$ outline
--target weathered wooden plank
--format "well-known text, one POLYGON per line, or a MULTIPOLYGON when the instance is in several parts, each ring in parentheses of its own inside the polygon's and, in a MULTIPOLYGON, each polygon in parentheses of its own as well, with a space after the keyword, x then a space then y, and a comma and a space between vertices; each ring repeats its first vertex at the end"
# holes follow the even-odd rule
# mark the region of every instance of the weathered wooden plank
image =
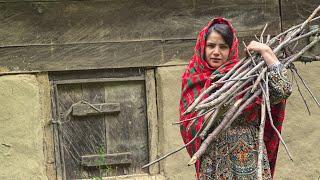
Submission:
POLYGON ((73 137, 73 132, 79 129, 76 125, 69 124, 73 122, 73 117, 69 116, 65 117, 66 113, 75 101, 81 100, 82 93, 81 92, 81 85, 67 86, 58 86, 54 84, 55 88, 56 96, 55 95, 56 100, 57 108, 56 124, 58 128, 57 134, 59 137, 60 149, 57 151, 61 153, 62 173, 62 178, 65 179, 72 177, 76 177, 77 170, 75 174, 71 175, 67 172, 69 164, 75 166, 79 161, 79 156, 77 156, 77 149, 73 146, 74 142, 73 137), (80 97, 75 95, 80 93, 80 97), (78 89, 78 93, 74 93, 77 91, 78 89), (70 128, 70 130, 66 129, 70 128))
MULTIPOLYGON (((155 69, 147 69, 145 73, 146 78, 145 82, 146 92, 147 115, 148 125, 148 129, 149 149, 149 160, 151 161, 157 159, 159 152, 158 153, 159 145, 158 139, 159 137, 159 124, 157 114, 156 88, 155 77, 155 69)), ((160 172, 160 168, 159 163, 149 167, 149 173, 152 175, 159 174, 160 172)))
POLYGON ((194 48, 196 41, 194 40, 176 40, 172 41, 166 41, 163 46, 163 53, 164 61, 163 65, 173 65, 184 64, 188 62, 191 57, 194 53, 194 48))
POLYGON ((268 30, 267 28, 267 33, 272 34, 277 34, 280 30, 280 24, 279 9, 278 0, 263 1, 259 0, 231 0, 227 1, 221 0, 217 0, 213 1, 209 0, 197 0, 195 14, 196 22, 195 29, 199 30, 213 17, 220 16, 229 19, 237 30, 240 37, 245 36, 251 36, 256 33, 260 33, 266 23, 270 24, 268 30))
POLYGON ((46 71, 71 70, 94 69, 128 67, 136 67, 153 66, 161 63, 161 41, 147 41, 145 42, 112 43, 85 44, 52 46, 34 46, 22 47, 0 48, 0 68, 19 71, 39 70, 46 71))
POLYGON ((120 103, 102 103, 98 104, 92 104, 93 107, 89 106, 91 105, 83 104, 79 104, 72 107, 72 115, 75 116, 85 116, 98 115, 115 113, 119 113, 120 111, 120 103), (95 110, 98 109, 99 111, 95 110), (95 108, 97 109, 94 109, 95 108))
POLYGON ((163 39, 179 38, 195 38, 198 32, 195 28, 195 0, 160 0, 162 1, 158 1, 155 7, 158 9, 158 13, 160 14, 160 19, 162 22, 163 29, 162 36, 163 39))
POLYGON ((89 154, 97 154, 102 151, 105 151, 106 142, 105 137, 105 133, 104 116, 75 117, 68 113, 73 104, 78 103, 81 99, 93 104, 104 103, 104 94, 103 87, 98 84, 90 84, 86 85, 76 84, 72 85, 58 85, 58 96, 59 116, 61 120, 60 131, 62 136, 61 140, 62 146, 61 150, 64 154, 63 158, 64 162, 65 175, 66 179, 86 178, 98 175, 101 171, 98 169, 84 169, 81 165, 81 156, 89 154))
POLYGON ((52 114, 55 110, 51 103, 51 99, 53 98, 51 95, 51 86, 48 77, 48 73, 39 73, 36 77, 38 82, 39 82, 40 87, 40 91, 39 91, 41 99, 41 115, 44 121, 44 127, 43 125, 44 130, 43 137, 43 151, 45 155, 45 159, 46 173, 48 179, 58 179, 57 174, 57 169, 62 167, 61 166, 57 167, 56 164, 55 152, 54 131, 54 125, 52 122, 53 117, 52 114))
POLYGON ((93 167, 99 166, 106 165, 104 166, 116 165, 120 165, 131 164, 132 162, 132 153, 130 152, 123 152, 125 153, 106 154, 90 155, 86 155, 81 157, 81 164, 84 166, 90 167, 91 166, 95 166, 93 167))
MULTIPOLYGON (((86 116, 82 117, 76 117, 73 122, 78 124, 81 128, 80 134, 74 134, 74 136, 82 136, 83 140, 79 142, 79 148, 78 152, 80 156, 84 155, 93 154, 101 154, 106 153, 107 141, 105 137, 106 131, 105 124, 105 120, 104 116, 86 116)), ((84 83, 85 84, 81 84, 82 98, 85 101, 91 104, 101 104, 105 103, 105 95, 104 88, 103 84, 97 83, 92 83, 88 84, 84 83)), ((87 172, 89 177, 99 176, 103 172, 99 167, 87 169, 79 167, 81 166, 78 162, 77 167, 82 172, 87 172)), ((84 177, 83 173, 81 174, 77 174, 78 178, 82 178, 84 177)), ((69 170, 74 171, 71 167, 69 170)))
POLYGON ((204 26, 213 16, 223 16, 231 19, 239 30, 240 34, 244 32, 260 30, 266 22, 270 23, 273 32, 278 31, 279 25, 278 0, 267 1, 269 2, 258 0, 234 0, 226 2, 222 0, 211 1, 205 0, 161 0, 157 1, 143 0, 128 1, 124 0, 111 0, 107 1, 63 1, 41 2, 28 2, 0 3, 0 27, 0 46, 11 46, 51 44, 66 44, 115 41, 142 40, 179 38, 195 38, 200 28, 204 26))
POLYGON ((193 0, 177 0, 173 1, 167 0, 154 1, 146 0, 137 0, 133 1, 121 0, 109 0, 107 1, 66 1, 44 2, 28 2, 0 3, 0 28, 0 46, 15 45, 38 44, 53 44, 80 43, 94 42, 117 41, 130 40, 153 39, 161 39, 165 37, 180 37, 180 35, 187 36, 193 35, 193 0))
MULTIPOLYGON (((141 171, 140 167, 148 162, 148 134, 147 136, 148 129, 146 116, 145 91, 145 86, 143 81, 131 81, 129 82, 109 82, 105 83, 105 102, 117 102, 121 104, 121 110, 119 114, 115 115, 105 115, 106 123, 107 154, 123 152, 132 152, 132 156, 133 162, 129 167, 113 166, 112 169, 118 169, 118 171, 113 173, 117 173, 118 175, 140 173, 141 171)), ((117 174, 110 174, 115 175, 117 174)))
MULTIPOLYGON (((63 2, 63 0, 0 0, 0 3, 10 3, 25 2, 63 2)), ((109 1, 107 0, 89 0, 92 1, 109 1)), ((71 0, 74 1, 89 1, 87 0, 71 0)))
MULTIPOLYGON (((50 72, 50 80, 55 82, 57 84, 64 84, 64 82, 69 83, 76 81, 79 83, 85 83, 91 79, 102 79, 106 81, 97 81, 100 82, 110 82, 110 79, 116 81, 123 81, 122 79, 128 80, 132 80, 134 79, 138 80, 144 78, 144 72, 143 68, 119 68, 115 69, 109 68, 111 69, 98 69, 94 70, 78 71, 64 71, 50 72), (79 81, 81 80, 86 80, 84 81, 79 81)), ((89 81, 92 82, 94 81, 89 81)))
POLYGON ((54 124, 53 122, 53 135, 54 147, 55 163, 54 163, 56 171, 57 180, 62 180, 63 176, 63 170, 62 166, 63 166, 62 160, 61 149, 61 144, 60 142, 61 138, 61 134, 59 134, 59 127, 58 122, 60 122, 58 114, 57 96, 58 90, 57 92, 57 87, 51 80, 50 85, 50 91, 51 97, 52 117, 55 122, 54 124))
MULTIPOLYGON (((195 44, 195 40, 171 40, 162 42, 158 41, 154 41, 123 43, 90 44, 53 46, 38 46, 7 48, 0 48, 0 67, 14 71, 30 71, 34 70, 45 71, 85 70, 92 69, 118 68, 139 67, 152 67, 183 64, 188 61, 193 53, 193 48, 195 44)), ((82 77, 89 79, 94 76, 98 78, 102 78, 107 75, 116 78, 117 71, 122 72, 127 70, 113 69, 114 70, 108 73, 101 74, 99 70, 91 71, 87 77, 82 77)), ((70 79, 66 72, 58 72, 56 77, 60 77, 60 80, 70 79)), ((74 83, 81 83, 82 81, 74 75, 75 80, 74 83)), ((139 77, 139 73, 133 77, 129 77, 134 79, 139 77)), ((248 37, 244 37, 239 40, 241 46, 241 40, 248 37)), ((255 38, 251 36, 252 41, 255 38)), ((132 71, 133 76, 136 73, 132 71)))
MULTIPOLYGON (((299 24, 306 20, 311 14, 318 5, 319 7, 319 0, 308 0, 304 1, 298 0, 281 0, 281 5, 282 25, 284 30, 285 30, 291 27, 291 26, 299 24)), ((319 24, 319 21, 318 21, 313 24, 319 24)))
POLYGON ((54 82, 57 84, 70 84, 87 83, 91 83, 106 82, 123 81, 139 81, 144 80, 144 77, 142 76, 137 76, 135 77, 130 77, 114 78, 100 78, 86 79, 82 79, 66 80, 60 80, 54 82))

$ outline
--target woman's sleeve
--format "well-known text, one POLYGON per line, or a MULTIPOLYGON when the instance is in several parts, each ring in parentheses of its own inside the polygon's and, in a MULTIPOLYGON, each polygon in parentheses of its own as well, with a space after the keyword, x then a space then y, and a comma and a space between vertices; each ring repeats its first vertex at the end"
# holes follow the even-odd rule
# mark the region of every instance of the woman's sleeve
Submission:
POLYGON ((268 66, 269 76, 268 75, 269 80, 270 100, 271 104, 276 104, 280 102, 281 100, 286 99, 289 97, 292 92, 292 85, 288 78, 287 71, 287 70, 284 66, 284 65, 279 62, 269 67, 268 66))

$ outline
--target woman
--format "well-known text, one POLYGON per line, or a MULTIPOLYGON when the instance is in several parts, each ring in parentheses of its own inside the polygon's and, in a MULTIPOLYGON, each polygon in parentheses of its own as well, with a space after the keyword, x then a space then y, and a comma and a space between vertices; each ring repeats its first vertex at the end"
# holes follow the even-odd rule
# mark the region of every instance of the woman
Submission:
MULTIPOLYGON (((228 130, 224 131, 212 142, 204 155, 195 163, 196 167, 197 179, 256 179, 257 162, 258 134, 260 119, 260 98, 257 98, 254 102, 249 105, 242 114, 231 126, 228 130)), ((182 114, 187 108, 201 92, 205 88, 209 87, 212 82, 216 81, 226 73, 239 61, 238 56, 238 42, 235 31, 230 22, 222 18, 215 18, 205 27, 199 33, 193 55, 185 72, 182 77, 182 94, 180 102, 180 121, 197 116, 195 112, 185 115, 182 114), (209 78, 212 75, 216 76, 213 80, 209 78)), ((272 116, 277 129, 281 132, 281 127, 284 116, 285 100, 291 93, 291 86, 286 74, 286 70, 268 46, 259 42, 253 41, 247 46, 247 50, 259 52, 268 66, 269 78, 270 99, 272 104, 272 116)), ((263 163, 263 179, 271 179, 273 175, 279 142, 278 138, 267 120, 265 127, 265 131, 264 142, 265 142, 263 163)), ((189 121, 183 122, 181 126, 181 132, 184 142, 187 143, 193 138, 202 125, 203 116, 187 131, 189 121)), ((199 148, 202 141, 198 138, 190 145, 186 147, 191 157, 199 148)), ((216 119, 222 119, 221 116, 216 119)))

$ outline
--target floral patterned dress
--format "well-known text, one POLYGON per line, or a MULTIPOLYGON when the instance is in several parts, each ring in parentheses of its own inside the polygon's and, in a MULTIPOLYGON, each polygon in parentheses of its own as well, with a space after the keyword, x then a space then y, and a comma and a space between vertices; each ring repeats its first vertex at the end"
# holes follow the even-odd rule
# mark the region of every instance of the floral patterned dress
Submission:
MULTIPOLYGON (((244 179, 256 179, 258 152, 258 138, 260 119, 260 115, 254 120, 249 122, 245 121, 244 115, 242 115, 231 125, 229 129, 221 133, 209 146, 206 152, 202 157, 200 161, 200 180, 225 179, 231 180, 235 179, 239 180, 244 179)), ((271 103, 275 104, 284 99, 288 98, 292 91, 290 83, 287 76, 287 71, 281 63, 278 63, 269 67, 269 77, 270 99, 271 103)), ((264 145, 263 164, 263 179, 272 179, 266 149, 264 145)), ((260 112, 260 106, 254 107, 256 112, 260 112)), ((219 117, 220 121, 223 117, 219 117)))

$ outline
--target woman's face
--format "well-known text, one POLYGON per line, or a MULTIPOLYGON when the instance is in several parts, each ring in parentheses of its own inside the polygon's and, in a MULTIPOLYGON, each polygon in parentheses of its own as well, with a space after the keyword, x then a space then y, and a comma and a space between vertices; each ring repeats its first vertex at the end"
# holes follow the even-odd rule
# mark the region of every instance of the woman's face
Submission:
POLYGON ((208 37, 206 42, 205 51, 205 59, 208 64, 213 68, 217 68, 219 67, 228 60, 229 53, 230 49, 228 45, 226 44, 224 40, 220 34, 214 31, 212 31, 208 37))

